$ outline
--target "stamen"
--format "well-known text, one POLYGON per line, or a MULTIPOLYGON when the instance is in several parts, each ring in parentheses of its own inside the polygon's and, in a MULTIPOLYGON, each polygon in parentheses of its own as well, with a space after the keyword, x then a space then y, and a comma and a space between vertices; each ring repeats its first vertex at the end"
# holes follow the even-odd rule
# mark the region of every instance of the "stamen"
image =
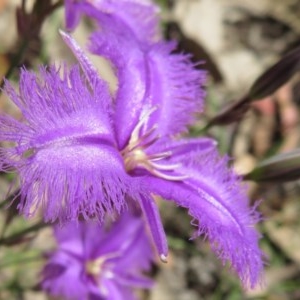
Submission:
POLYGON ((154 126, 147 131, 141 136, 139 140, 141 141, 145 141, 148 137, 150 137, 153 132, 155 132, 155 131, 158 127, 156 123, 154 126))
POLYGON ((155 170, 151 170, 150 172, 155 175, 161 178, 172 181, 181 181, 185 180, 189 178, 189 176, 185 175, 170 175, 166 174, 154 169, 155 170))
POLYGON ((140 145, 141 147, 146 148, 147 148, 153 144, 157 141, 159 140, 160 136, 158 135, 154 137, 153 138, 145 143, 142 143, 141 141, 140 145))
POLYGON ((159 170, 170 171, 171 171, 180 167, 182 165, 178 163, 176 164, 163 165, 155 163, 152 162, 151 165, 155 168, 159 170))
POLYGON ((158 136, 152 138, 151 140, 147 141, 146 141, 148 137, 150 137, 153 132, 157 129, 157 126, 154 126, 150 129, 136 141, 132 141, 132 138, 130 141, 128 145, 122 152, 131 151, 133 151, 135 148, 143 146, 145 148, 146 148, 156 142, 159 138, 158 136), (142 143, 145 142, 147 143, 142 143))
POLYGON ((103 257, 101 257, 95 260, 89 261, 88 260, 85 266, 85 269, 87 273, 88 274, 96 277, 97 276, 100 274, 101 270, 101 268, 104 262, 105 262, 105 258, 103 257))
POLYGON ((98 258, 94 260, 90 260, 86 262, 85 269, 86 273, 94 277, 95 280, 98 281, 102 270, 103 270, 104 264, 105 264, 107 260, 120 256, 120 253, 118 252, 114 252, 106 255, 101 256, 98 258))
POLYGON ((159 107, 155 106, 148 110, 144 110, 141 114, 141 116, 138 123, 134 129, 131 136, 131 142, 134 143, 138 141, 139 139, 139 132, 143 125, 145 125, 145 124, 152 113, 158 109, 158 108, 159 107))
POLYGON ((120 256, 120 252, 116 251, 118 252, 114 252, 103 255, 93 260, 90 260, 86 262, 85 266, 85 270, 88 275, 92 276, 97 284, 99 284, 101 279, 100 277, 103 272, 105 272, 105 274, 106 278, 109 274, 112 278, 114 274, 112 273, 110 264, 107 261, 113 258, 120 256))
POLYGON ((155 161, 160 160, 164 158, 170 157, 172 154, 172 152, 171 151, 167 151, 165 152, 154 154, 152 154, 148 156, 151 161, 155 161))
POLYGON ((125 167, 128 172, 138 167, 142 167, 149 172, 154 175, 161 178, 172 181, 180 181, 184 180, 188 178, 188 176, 174 173, 167 173, 164 171, 172 172, 179 168, 182 165, 178 163, 168 164, 155 163, 172 156, 172 151, 167 151, 148 155, 146 152, 147 148, 152 145, 160 139, 159 135, 155 133, 157 126, 156 124, 141 135, 140 130, 145 124, 152 113, 156 111, 157 107, 153 107, 148 110, 144 110, 140 118, 138 123, 134 129, 131 136, 130 140, 127 146, 121 152, 122 156, 123 155, 125 167))

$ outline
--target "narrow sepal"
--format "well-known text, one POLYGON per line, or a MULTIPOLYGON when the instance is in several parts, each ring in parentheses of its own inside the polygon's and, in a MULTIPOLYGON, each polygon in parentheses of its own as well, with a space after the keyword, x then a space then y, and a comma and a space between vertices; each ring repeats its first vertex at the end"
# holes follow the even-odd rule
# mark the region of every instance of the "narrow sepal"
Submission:
POLYGON ((145 218, 147 222, 157 251, 160 258, 163 262, 167 262, 168 250, 168 246, 165 232, 164 231, 159 212, 157 205, 154 200, 151 196, 149 197, 141 196, 140 204, 145 218))

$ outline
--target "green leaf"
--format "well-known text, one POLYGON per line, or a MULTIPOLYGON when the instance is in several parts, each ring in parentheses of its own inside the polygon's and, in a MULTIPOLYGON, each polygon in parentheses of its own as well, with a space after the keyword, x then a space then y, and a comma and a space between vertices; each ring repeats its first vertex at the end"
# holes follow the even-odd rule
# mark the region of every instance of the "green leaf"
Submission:
POLYGON ((254 83, 246 96, 242 98, 238 101, 234 102, 226 107, 209 121, 207 125, 205 126, 205 130, 215 125, 227 125, 237 121, 241 120, 250 107, 251 102, 255 101, 260 100, 272 94, 287 82, 300 68, 300 46, 287 54, 282 58, 278 62, 263 73, 254 83))
POLYGON ((258 166, 251 172, 244 176, 244 180, 252 180, 260 182, 286 182, 296 180, 300 178, 300 149, 298 149, 290 152, 277 155, 269 159, 267 159, 258 164, 258 166))
POLYGON ((293 50, 280 59, 276 64, 271 67, 260 76, 254 83, 250 89, 249 94, 249 98, 253 100, 258 100, 266 97, 274 93, 278 89, 286 83, 300 68, 300 47, 298 47, 293 50))

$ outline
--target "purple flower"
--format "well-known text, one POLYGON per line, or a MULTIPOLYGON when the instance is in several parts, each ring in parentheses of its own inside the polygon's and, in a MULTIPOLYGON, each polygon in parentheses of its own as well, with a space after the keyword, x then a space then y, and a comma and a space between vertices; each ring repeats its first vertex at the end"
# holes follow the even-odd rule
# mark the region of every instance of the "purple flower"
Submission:
MULTIPOLYGON (((76 67, 69 71, 65 68, 62 79, 53 67, 48 70, 41 69, 39 76, 25 70, 21 72, 19 94, 6 84, 5 91, 20 109, 25 119, 21 122, 4 115, 0 120, 0 140, 9 142, 9 146, 1 149, 2 170, 12 166, 19 172, 21 185, 21 201, 18 208, 30 217, 37 208, 42 208, 46 220, 74 220, 81 214, 86 218, 97 216, 102 221, 107 214, 121 213, 131 200, 139 204, 149 225, 158 252, 162 260, 166 260, 168 249, 165 235, 153 195, 158 195, 187 209, 197 229, 196 235, 204 234, 210 242, 213 249, 223 262, 229 261, 244 283, 254 286, 259 279, 262 268, 261 253, 258 246, 258 235, 254 228, 258 218, 253 210, 249 208, 246 190, 241 185, 240 179, 228 165, 228 157, 222 157, 217 153, 215 140, 207 138, 179 138, 195 118, 195 114, 201 112, 203 105, 203 92, 201 87, 206 75, 194 69, 187 56, 172 54, 173 44, 157 43, 145 48, 125 35, 112 35, 109 27, 111 22, 106 16, 103 20, 104 29, 101 33, 95 32, 91 40, 93 52, 106 57, 114 64, 119 83, 117 94, 110 96, 108 89, 82 51, 71 37, 62 33, 63 38, 77 58, 84 72, 83 76, 76 67)), ((117 33, 122 29, 115 23, 112 32, 117 33)))
POLYGON ((66 26, 69 30, 73 30, 77 25, 82 14, 86 14, 101 22, 102 18, 106 17, 115 22, 120 23, 124 31, 129 31, 134 37, 143 42, 151 43, 160 37, 159 30, 159 23, 158 19, 159 7, 150 0, 75 0, 65 0, 65 12, 66 26))
POLYGON ((51 254, 47 263, 42 273, 42 288, 50 294, 54 296, 61 296, 65 299, 80 300, 86 299, 101 300, 110 300, 136 299, 132 288, 150 288, 153 282, 142 274, 150 269, 153 256, 151 245, 146 235, 144 225, 142 219, 129 213, 124 213, 117 222, 113 223, 109 229, 105 226, 94 222, 70 222, 65 227, 54 226, 54 232, 58 245, 58 249, 51 254))

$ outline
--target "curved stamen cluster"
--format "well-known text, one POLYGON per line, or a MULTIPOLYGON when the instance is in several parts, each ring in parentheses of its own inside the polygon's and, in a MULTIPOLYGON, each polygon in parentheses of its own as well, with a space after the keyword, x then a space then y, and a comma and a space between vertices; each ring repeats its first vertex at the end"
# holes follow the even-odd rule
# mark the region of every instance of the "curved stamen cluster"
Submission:
POLYGON ((157 107, 153 107, 145 112, 141 117, 139 121, 135 127, 132 133, 128 144, 121 152, 124 160, 125 168, 127 172, 131 172, 137 168, 144 168, 153 175, 167 180, 176 181, 180 181, 188 178, 188 176, 175 173, 176 169, 180 168, 182 164, 176 163, 165 163, 164 159, 170 158, 172 155, 172 151, 164 151, 157 153, 147 154, 147 148, 153 145, 158 141, 160 137, 156 131, 157 125, 155 125, 151 128, 147 130, 143 133, 143 129, 152 113, 156 111, 157 107))

